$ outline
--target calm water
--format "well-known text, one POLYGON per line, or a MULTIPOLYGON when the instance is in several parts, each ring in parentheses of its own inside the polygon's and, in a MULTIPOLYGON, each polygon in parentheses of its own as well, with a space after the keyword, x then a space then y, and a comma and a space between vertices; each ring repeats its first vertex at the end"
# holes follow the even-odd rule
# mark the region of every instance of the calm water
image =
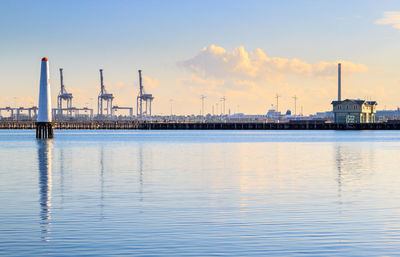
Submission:
POLYGON ((400 253, 400 132, 394 131, 150 131, 56 131, 56 139, 38 142, 34 137, 34 131, 0 131, 0 256, 20 256, 67 255, 208 256, 213 255, 246 256, 266 255, 275 256, 394 256, 400 253))

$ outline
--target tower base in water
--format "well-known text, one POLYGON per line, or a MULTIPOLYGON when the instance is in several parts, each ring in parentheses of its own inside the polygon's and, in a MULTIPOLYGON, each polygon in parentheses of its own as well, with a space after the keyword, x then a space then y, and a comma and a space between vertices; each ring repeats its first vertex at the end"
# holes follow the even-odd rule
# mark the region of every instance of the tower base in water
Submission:
POLYGON ((40 139, 53 138, 54 136, 53 127, 51 122, 37 122, 36 125, 36 138, 40 139))

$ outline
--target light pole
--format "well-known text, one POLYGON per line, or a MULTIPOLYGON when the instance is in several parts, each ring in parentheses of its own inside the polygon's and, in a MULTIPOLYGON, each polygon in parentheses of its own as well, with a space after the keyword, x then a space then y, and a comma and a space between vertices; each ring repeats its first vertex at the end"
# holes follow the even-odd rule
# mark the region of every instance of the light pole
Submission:
POLYGON ((204 99, 207 97, 203 95, 201 95, 201 98, 200 96, 202 103, 202 108, 201 111, 202 109, 201 114, 204 118, 204 99))
POLYGON ((220 100, 223 102, 223 111, 222 109, 222 105, 221 108, 222 115, 225 115, 225 103, 226 99, 224 95, 220 100))
POLYGON ((276 94, 276 98, 275 96, 276 100, 276 112, 280 111, 279 110, 279 101, 280 95, 276 94))
POLYGON ((172 120, 173 110, 172 112, 173 108, 172 110, 173 99, 170 99, 170 120, 172 120))

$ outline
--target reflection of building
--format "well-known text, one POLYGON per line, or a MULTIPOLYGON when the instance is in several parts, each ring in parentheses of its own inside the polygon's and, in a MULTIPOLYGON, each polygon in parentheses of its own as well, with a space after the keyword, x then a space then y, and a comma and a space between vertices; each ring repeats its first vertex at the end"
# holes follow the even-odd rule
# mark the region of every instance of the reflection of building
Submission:
POLYGON ((373 147, 366 148, 365 146, 350 144, 339 143, 334 146, 335 158, 337 173, 338 193, 340 198, 345 185, 351 190, 357 190, 357 187, 363 187, 364 183, 360 183, 372 175, 375 169, 374 165, 376 161, 373 147))
POLYGON ((42 235, 42 240, 48 240, 48 235, 51 217, 50 214, 51 201, 52 181, 52 158, 51 154, 52 150, 52 142, 48 140, 39 140, 38 143, 38 154, 39 176, 39 188, 40 210, 41 227, 42 235))
POLYGON ((102 221, 104 218, 104 147, 102 146, 100 150, 100 215, 102 221))
POLYGON ((340 199, 341 198, 342 184, 342 163, 343 159, 342 155, 341 146, 339 145, 337 146, 336 147, 336 157, 337 175, 338 191, 338 195, 340 199))
POLYGON ((348 99, 341 101, 332 101, 334 116, 334 121, 337 123, 375 123, 376 105, 378 104, 374 101, 357 100, 348 99))

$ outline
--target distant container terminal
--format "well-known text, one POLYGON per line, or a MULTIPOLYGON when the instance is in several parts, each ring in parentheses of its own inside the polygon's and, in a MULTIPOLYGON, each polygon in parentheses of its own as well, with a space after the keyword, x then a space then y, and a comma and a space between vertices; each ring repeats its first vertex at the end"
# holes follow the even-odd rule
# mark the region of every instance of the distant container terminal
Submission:
POLYGON ((13 108, 9 107, 0 108, 0 129, 36 129, 36 137, 41 138, 53 138, 53 129, 139 129, 152 130, 163 129, 238 130, 272 130, 279 129, 310 130, 314 129, 325 130, 341 130, 354 129, 367 130, 400 129, 400 109, 392 111, 376 111, 377 102, 358 99, 341 99, 341 63, 338 64, 338 99, 332 102, 333 111, 319 113, 307 117, 296 114, 296 106, 297 96, 293 97, 295 101, 295 112, 294 116, 289 109, 284 116, 278 110, 279 95, 276 96, 276 109, 270 109, 266 115, 247 115, 239 113, 225 114, 225 97, 221 98, 221 114, 218 113, 218 104, 216 104, 216 113, 209 114, 205 115, 204 110, 204 95, 200 97, 202 106, 200 115, 177 116, 172 114, 172 101, 171 105, 171 115, 152 115, 152 104, 154 96, 145 92, 142 80, 142 71, 139 69, 139 90, 136 103, 136 117, 133 113, 133 107, 113 106, 114 95, 106 90, 103 78, 103 70, 100 68, 100 92, 98 96, 97 116, 93 115, 93 109, 86 107, 81 108, 73 107, 72 102, 73 96, 67 90, 64 84, 63 68, 60 68, 60 91, 57 97, 57 108, 51 109, 49 68, 48 59, 44 57, 41 63, 41 74, 39 91, 39 106, 13 108), (129 114, 124 116, 115 114, 119 110, 128 110, 129 114), (2 116, 2 111, 8 113, 10 117, 2 116), (63 102, 66 102, 66 107, 63 107, 63 102))

